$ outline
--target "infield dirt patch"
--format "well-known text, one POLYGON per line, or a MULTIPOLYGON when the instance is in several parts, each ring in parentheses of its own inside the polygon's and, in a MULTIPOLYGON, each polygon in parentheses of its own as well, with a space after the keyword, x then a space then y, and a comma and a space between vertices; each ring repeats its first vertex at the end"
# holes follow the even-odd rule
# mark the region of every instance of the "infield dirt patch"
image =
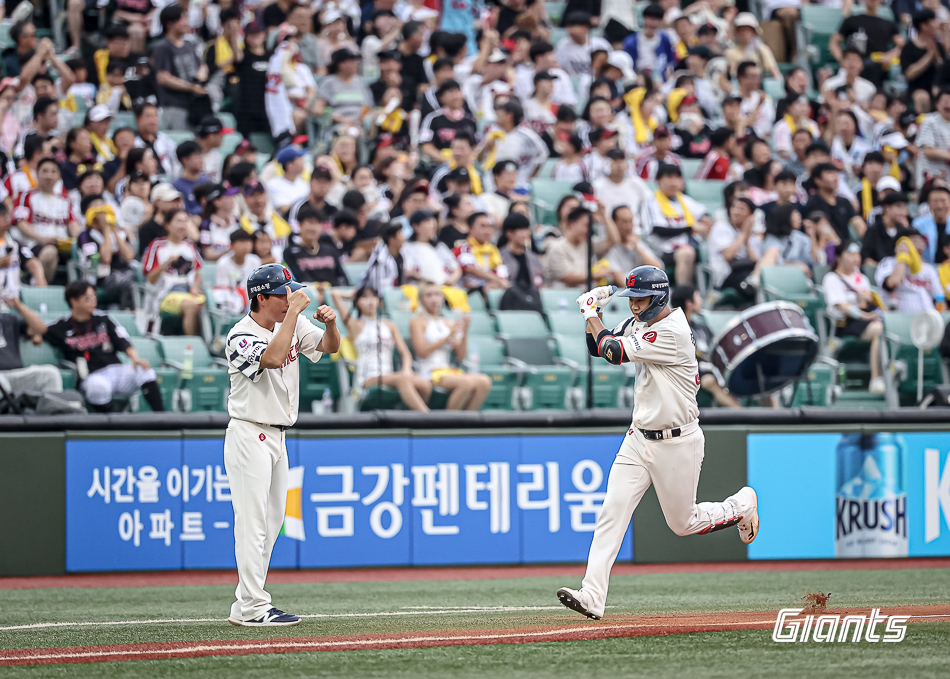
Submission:
MULTIPOLYGON (((753 629, 762 630, 773 629, 777 611, 752 611, 658 615, 612 616, 603 621, 587 621, 568 613, 556 619, 562 624, 491 630, 445 630, 422 632, 316 637, 293 637, 278 639, 220 640, 6 650, 0 652, 0 666, 83 663, 259 654, 398 649, 444 646, 510 644, 604 639, 753 629)), ((911 615, 910 623, 950 618, 950 605, 888 607, 880 611, 884 615, 911 615)), ((868 615, 867 609, 828 609, 828 613, 868 615)))

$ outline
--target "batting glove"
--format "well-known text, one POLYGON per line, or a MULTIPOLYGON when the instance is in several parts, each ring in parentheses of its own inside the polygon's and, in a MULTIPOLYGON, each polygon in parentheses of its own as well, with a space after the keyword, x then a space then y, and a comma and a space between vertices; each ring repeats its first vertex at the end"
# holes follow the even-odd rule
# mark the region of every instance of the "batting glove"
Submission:
POLYGON ((576 301, 579 306, 581 312, 585 319, 593 318, 598 316, 598 304, 599 300, 597 294, 593 291, 585 293, 578 297, 576 301))
POLYGON ((600 286, 590 291, 590 292, 598 297, 598 308, 604 308, 612 295, 619 289, 613 285, 606 285, 604 286, 600 286))

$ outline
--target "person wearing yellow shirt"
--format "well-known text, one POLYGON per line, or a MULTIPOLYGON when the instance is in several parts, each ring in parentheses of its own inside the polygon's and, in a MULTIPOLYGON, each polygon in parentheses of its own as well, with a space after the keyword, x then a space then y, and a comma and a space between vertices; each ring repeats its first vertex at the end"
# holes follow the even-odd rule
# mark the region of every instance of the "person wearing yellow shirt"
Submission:
POLYGON ((704 206, 683 193, 684 181, 679 167, 663 164, 657 171, 657 188, 644 213, 644 232, 647 236, 647 242, 653 252, 659 253, 665 265, 674 267, 676 284, 693 284, 699 240, 708 236, 713 222, 704 206))
POLYGON ((469 230, 468 238, 454 248, 454 253, 463 271, 462 284, 468 291, 480 289, 507 289, 510 285, 507 268, 503 262, 500 251, 491 241, 494 229, 491 217, 483 212, 473 212, 467 219, 469 230))

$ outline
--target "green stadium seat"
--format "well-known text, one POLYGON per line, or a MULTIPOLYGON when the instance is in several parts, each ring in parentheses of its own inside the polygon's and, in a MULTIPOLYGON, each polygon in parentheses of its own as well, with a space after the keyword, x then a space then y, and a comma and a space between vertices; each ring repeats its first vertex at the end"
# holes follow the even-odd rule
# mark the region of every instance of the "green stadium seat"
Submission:
POLYGON ((541 314, 531 311, 499 311, 495 315, 498 326, 499 333, 504 336, 515 338, 542 338, 548 334, 548 329, 541 314))
POLYGON ((49 365, 58 366, 59 362, 62 358, 60 353, 50 345, 44 342, 39 345, 34 345, 29 339, 21 338, 19 345, 21 358, 24 366, 41 365, 49 365))
MULTIPOLYGON (((626 370, 622 367, 607 364, 603 359, 595 357, 592 361, 593 371, 593 408, 611 408, 622 407, 621 391, 627 386, 630 381, 626 370)), ((587 380, 588 370, 587 366, 588 354, 585 337, 575 334, 565 335, 555 334, 554 338, 559 357, 577 364, 578 368, 575 386, 579 389, 580 404, 586 408, 587 380)))
POLYGON ((724 205, 724 200, 723 191, 727 182, 714 180, 695 180, 686 177, 686 194, 706 207, 707 211, 711 214, 714 210, 724 205))
POLYGON ((784 83, 782 80, 775 78, 762 78, 762 88, 766 94, 774 100, 784 99, 785 95, 785 88, 784 83))
POLYGON ((736 316, 736 312, 732 311, 720 311, 704 309, 701 316, 702 321, 707 325, 714 336, 718 334, 726 325, 726 324, 736 316))
POLYGON ((70 313, 70 309, 64 295, 65 288, 61 286, 48 286, 46 287, 22 287, 20 295, 21 299, 27 307, 40 314, 52 314, 65 315, 70 313))
POLYGON ((889 403, 890 407, 916 405, 918 386, 918 361, 919 353, 923 353, 923 394, 944 382, 939 348, 919 352, 913 344, 910 331, 913 320, 917 313, 886 312, 883 316, 885 341, 882 345, 885 381, 894 386, 894 390, 889 390, 889 403), (900 361, 906 364, 906 376, 902 375, 899 366, 900 361))
POLYGON ((359 282, 362 278, 368 267, 368 263, 364 262, 348 262, 343 265, 348 280, 351 286, 357 286, 359 282))
POLYGON ((402 337, 408 341, 410 337, 410 320, 415 315, 413 312, 401 311, 392 311, 388 313, 388 318, 393 321, 402 337))
POLYGON ((230 379, 221 359, 214 359, 209 352, 202 338, 198 336, 163 337, 158 340, 161 346, 165 364, 179 371, 179 387, 183 400, 179 402, 179 408, 188 409, 185 393, 190 397, 190 411, 201 411, 222 412, 226 410, 226 396, 230 386, 230 379), (193 372, 192 377, 187 379, 181 378, 181 371, 184 364, 186 352, 190 345, 192 352, 193 372))
POLYGON ((125 329, 132 338, 141 335, 136 320, 134 312, 128 311, 113 311, 109 310, 108 314, 110 318, 125 329))
POLYGON ((801 7, 801 21, 803 25, 816 32, 830 35, 836 32, 837 28, 843 22, 843 16, 840 7, 834 7, 812 4, 808 4, 801 7))
POLYGON ((238 146, 244 139, 240 133, 231 133, 233 134, 224 135, 221 146, 219 150, 223 159, 232 153, 233 153, 238 146))
POLYGON ((579 288, 545 288, 540 291, 542 306, 545 312, 549 312, 561 310, 577 309, 576 300, 586 290, 579 288))
POLYGON ((477 351, 479 358, 479 366, 478 371, 488 376, 492 381, 492 388, 482 407, 483 410, 514 410, 514 391, 518 384, 518 373, 510 367, 505 365, 505 346, 502 341, 488 336, 470 336, 468 341, 469 357, 477 351))
POLYGON ((485 336, 494 337, 496 330, 495 321, 493 317, 485 311, 478 311, 474 310, 469 313, 470 321, 469 336, 485 336))
POLYGON ((178 131, 168 130, 163 133, 177 146, 186 141, 194 140, 195 137, 193 133, 188 131, 178 131))
POLYGON ((564 336, 571 335, 579 335, 582 339, 585 332, 586 323, 583 317, 576 311, 551 311, 546 314, 552 334, 564 336))
POLYGON ((818 329, 818 313, 824 308, 824 299, 822 295, 814 291, 812 284, 802 269, 796 266, 773 266, 761 268, 761 301, 765 302, 779 300, 791 301, 801 306, 813 328, 818 329))
POLYGON ((270 133, 251 133, 249 136, 249 140, 253 146, 257 149, 259 159, 265 159, 273 153, 274 149, 274 142, 270 133))
POLYGON ((161 345, 159 341, 151 337, 145 337, 133 336, 130 341, 132 345, 136 350, 140 357, 149 362, 154 368, 161 366, 164 362, 164 358, 161 345))
POLYGON ((535 221, 540 224, 553 225, 557 224, 556 211, 557 205, 564 196, 572 193, 573 183, 568 181, 557 181, 550 179, 535 179, 531 181, 532 197, 532 204, 535 209, 535 221))
POLYGON ((836 365, 817 359, 808 369, 803 377, 797 384, 789 407, 814 406, 827 407, 833 404, 835 387, 837 375, 836 365))
POLYGON ((696 174, 702 164, 703 160, 701 159, 684 158, 681 162, 681 170, 682 174, 685 179, 692 179, 696 174))
POLYGON ((488 308, 492 310, 498 310, 500 303, 505 291, 500 289, 492 289, 485 292, 486 293, 488 304, 488 308))

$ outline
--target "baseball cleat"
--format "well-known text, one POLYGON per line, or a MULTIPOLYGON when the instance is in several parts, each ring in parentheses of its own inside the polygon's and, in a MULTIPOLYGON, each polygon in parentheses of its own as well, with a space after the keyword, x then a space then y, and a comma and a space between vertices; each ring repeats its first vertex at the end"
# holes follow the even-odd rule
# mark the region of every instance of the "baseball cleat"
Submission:
POLYGON ((748 498, 750 509, 745 512, 742 517, 737 526, 742 542, 747 544, 752 543, 759 531, 759 519, 757 509, 757 495, 754 489, 750 487, 745 487, 736 495, 745 494, 748 498))
POLYGON ((228 622, 236 626, 258 627, 279 626, 293 626, 299 624, 300 620, 298 616, 286 613, 276 608, 272 607, 268 612, 258 618, 250 620, 239 620, 233 617, 228 617, 228 622))
POLYGON ((577 591, 565 587, 557 590, 557 596, 560 603, 566 607, 584 615, 589 618, 595 620, 600 620, 601 616, 597 615, 590 611, 588 607, 583 603, 581 591, 577 591))

